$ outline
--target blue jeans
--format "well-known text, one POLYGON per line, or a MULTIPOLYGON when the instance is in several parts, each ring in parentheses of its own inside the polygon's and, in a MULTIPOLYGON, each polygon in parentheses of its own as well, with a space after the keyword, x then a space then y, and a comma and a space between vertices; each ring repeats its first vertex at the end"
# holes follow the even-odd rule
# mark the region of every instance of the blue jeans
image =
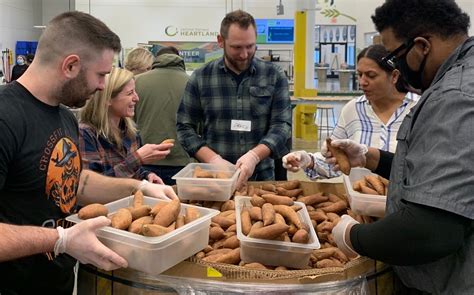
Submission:
POLYGON ((143 165, 143 167, 147 170, 156 174, 162 179, 165 184, 170 185, 175 185, 176 181, 170 178, 176 174, 182 169, 185 167, 183 166, 173 166, 153 165, 143 165))

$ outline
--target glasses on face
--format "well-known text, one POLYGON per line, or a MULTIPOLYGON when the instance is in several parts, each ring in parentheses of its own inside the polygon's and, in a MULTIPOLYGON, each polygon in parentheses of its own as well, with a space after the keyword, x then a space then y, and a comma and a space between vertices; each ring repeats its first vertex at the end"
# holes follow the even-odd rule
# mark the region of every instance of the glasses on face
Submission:
POLYGON ((397 59, 408 53, 414 45, 415 44, 414 39, 405 42, 389 54, 386 56, 382 58, 382 62, 384 63, 391 68, 396 69, 397 65, 397 59), (401 51, 402 51, 406 49, 405 53, 400 56, 398 56, 401 51))

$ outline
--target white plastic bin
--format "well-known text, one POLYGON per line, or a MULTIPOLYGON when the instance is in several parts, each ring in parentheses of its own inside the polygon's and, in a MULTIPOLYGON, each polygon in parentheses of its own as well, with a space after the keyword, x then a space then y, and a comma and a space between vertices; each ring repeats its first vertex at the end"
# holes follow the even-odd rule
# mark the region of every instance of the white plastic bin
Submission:
POLYGON ((385 215, 386 200, 386 196, 367 194, 363 194, 359 192, 353 190, 352 183, 359 180, 364 178, 364 176, 369 175, 376 175, 369 170, 364 168, 352 168, 349 176, 343 174, 343 180, 348 196, 351 208, 353 212, 357 214, 370 216, 381 217, 385 215))
MULTIPOLYGON (((201 217, 165 235, 157 237, 148 237, 122 230, 113 228, 109 226, 101 228, 97 232, 97 236, 102 243, 127 260, 130 268, 145 272, 151 274, 158 274, 177 264, 205 248, 208 244, 209 236, 209 227, 211 222, 211 218, 220 212, 216 210, 184 204, 181 204, 181 214, 184 214, 185 208, 190 207, 198 208, 201 217)), ((126 208, 132 204, 133 196, 124 198, 104 205, 109 209, 109 215, 121 208, 126 208)), ((144 204, 152 206, 159 202, 170 202, 149 197, 144 197, 144 204)), ((83 221, 75 214, 65 218, 75 224, 83 221)))
POLYGON ((258 262, 265 265, 278 266, 284 266, 292 268, 304 268, 308 265, 312 251, 320 248, 320 243, 312 225, 311 220, 308 214, 305 204, 300 202, 295 202, 294 205, 298 205, 303 208, 297 212, 301 221, 308 226, 310 239, 307 244, 252 238, 246 236, 242 233, 241 218, 240 219, 242 207, 251 207, 250 197, 236 196, 235 201, 236 214, 237 236, 240 242, 240 252, 241 260, 245 262, 258 262))

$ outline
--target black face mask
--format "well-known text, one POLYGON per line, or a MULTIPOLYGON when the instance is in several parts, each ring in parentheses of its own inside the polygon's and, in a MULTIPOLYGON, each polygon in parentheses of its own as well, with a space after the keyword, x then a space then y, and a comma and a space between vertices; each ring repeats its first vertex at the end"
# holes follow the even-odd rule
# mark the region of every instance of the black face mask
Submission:
POLYGON ((419 89, 422 91, 426 90, 425 89, 422 84, 423 76, 423 72, 426 62, 426 60, 427 56, 425 55, 419 68, 417 71, 412 70, 408 65, 406 59, 407 53, 408 55, 409 50, 406 52, 401 56, 397 58, 397 67, 400 71, 401 75, 409 85, 410 86, 415 89, 419 89))

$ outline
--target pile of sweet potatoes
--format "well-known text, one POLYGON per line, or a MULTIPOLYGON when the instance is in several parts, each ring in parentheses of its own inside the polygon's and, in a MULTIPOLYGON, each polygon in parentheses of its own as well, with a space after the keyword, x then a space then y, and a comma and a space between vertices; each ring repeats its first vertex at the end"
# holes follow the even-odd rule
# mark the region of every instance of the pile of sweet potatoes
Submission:
MULTIPOLYGON (((345 197, 329 193, 320 192, 305 196, 298 180, 272 184, 268 183, 260 185, 250 185, 242 191, 237 191, 235 195, 252 196, 251 202, 253 206, 245 209, 241 213, 241 220, 247 224, 242 224, 242 231, 250 236, 262 238, 267 238, 297 242, 307 242, 305 234, 298 234, 295 240, 295 234, 306 226, 296 216, 297 220, 289 209, 294 213, 299 209, 292 204, 297 201, 305 204, 313 226, 321 244, 321 248, 313 251, 307 268, 341 267, 350 260, 338 249, 331 232, 343 214, 349 214, 361 223, 368 223, 372 222, 371 218, 354 214, 349 208, 345 197), (266 213, 265 221, 263 214, 263 206, 269 208, 271 204, 275 212, 266 213), (267 227, 263 232, 254 232, 257 228, 261 229, 267 227), (272 218, 267 216, 273 216, 273 223, 269 223, 272 218), (283 215, 281 208, 286 208, 283 215), (269 225, 275 227, 268 230, 269 225), (249 218, 252 225, 249 227, 249 218)), ((240 245, 236 235, 236 229, 235 204, 233 200, 223 202, 205 202, 198 204, 220 210, 222 212, 211 220, 209 245, 195 257, 204 261, 239 265, 247 268, 258 269, 286 270, 288 268, 282 266, 276 267, 264 265, 256 262, 245 263, 240 260, 240 245)))
POLYGON ((83 220, 100 216, 108 216, 111 220, 111 227, 150 237, 160 236, 168 233, 187 224, 200 217, 200 212, 198 208, 186 207, 184 215, 180 214, 181 210, 181 204, 179 200, 175 200, 168 202, 159 202, 152 207, 144 204, 144 197, 142 191, 137 191, 134 195, 133 201, 131 206, 126 208, 121 208, 109 215, 108 208, 101 204, 90 204, 80 209, 78 213, 78 217, 83 220))
POLYGON ((361 179, 352 183, 352 186, 354 190, 364 194, 379 195, 386 196, 388 188, 389 182, 387 179, 378 175, 367 175, 361 179))

